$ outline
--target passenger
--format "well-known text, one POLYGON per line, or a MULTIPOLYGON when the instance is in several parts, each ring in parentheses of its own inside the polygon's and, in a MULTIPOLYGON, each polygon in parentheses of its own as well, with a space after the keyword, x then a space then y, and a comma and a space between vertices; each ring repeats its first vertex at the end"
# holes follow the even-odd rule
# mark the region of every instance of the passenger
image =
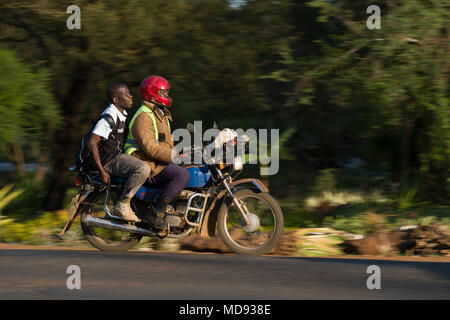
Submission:
POLYGON ((130 206, 130 201, 140 187, 148 178, 150 174, 150 167, 143 161, 124 153, 123 149, 125 138, 125 121, 127 117, 126 109, 132 108, 133 99, 126 85, 117 83, 109 86, 107 90, 107 96, 110 104, 101 115, 110 115, 110 117, 104 117, 98 121, 91 134, 88 140, 88 147, 92 155, 93 160, 99 171, 103 183, 108 184, 110 180, 111 175, 123 177, 128 177, 122 195, 111 212, 127 221, 139 222, 140 220, 134 213, 130 206))

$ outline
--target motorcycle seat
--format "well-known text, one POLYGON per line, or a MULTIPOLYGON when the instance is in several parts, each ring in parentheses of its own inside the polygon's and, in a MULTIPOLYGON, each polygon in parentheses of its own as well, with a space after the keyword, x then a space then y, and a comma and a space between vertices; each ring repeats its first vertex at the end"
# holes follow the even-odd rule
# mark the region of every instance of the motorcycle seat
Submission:
MULTIPOLYGON (((118 185, 125 185, 127 181, 127 178, 116 176, 111 176, 111 184, 118 185)), ((159 189, 160 188, 156 187, 155 186, 150 184, 148 180, 147 179, 143 185, 144 186, 155 189, 159 189)))

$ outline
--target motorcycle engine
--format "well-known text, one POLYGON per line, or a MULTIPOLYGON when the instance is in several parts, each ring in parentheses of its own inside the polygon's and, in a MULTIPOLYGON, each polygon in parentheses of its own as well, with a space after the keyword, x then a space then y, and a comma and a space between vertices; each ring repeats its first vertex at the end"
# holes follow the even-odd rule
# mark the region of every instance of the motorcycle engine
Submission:
MULTIPOLYGON (((196 193, 188 190, 183 190, 177 197, 173 202, 169 203, 166 210, 166 214, 165 221, 169 224, 171 228, 178 228, 183 229, 186 225, 186 221, 184 215, 186 208, 187 202, 190 197, 196 193)), ((193 204, 190 205, 195 205, 195 203, 193 204)), ((193 217, 188 217, 191 218, 193 217)))
POLYGON ((184 201, 176 201, 168 204, 166 211, 165 222, 170 225, 170 228, 180 228, 180 229, 184 228, 185 224, 184 213, 186 202, 184 201))
MULTIPOLYGON (((171 230, 176 231, 178 228, 181 232, 186 226, 186 221, 184 215, 188 199, 196 193, 188 190, 183 190, 178 196, 178 197, 168 204, 166 209, 165 222, 170 225, 171 230)), ((155 217, 153 206, 149 205, 148 209, 150 213, 150 220, 152 224, 155 217)))
POLYGON ((184 217, 182 216, 177 215, 167 214, 165 218, 165 222, 172 228, 183 228, 185 224, 184 217))

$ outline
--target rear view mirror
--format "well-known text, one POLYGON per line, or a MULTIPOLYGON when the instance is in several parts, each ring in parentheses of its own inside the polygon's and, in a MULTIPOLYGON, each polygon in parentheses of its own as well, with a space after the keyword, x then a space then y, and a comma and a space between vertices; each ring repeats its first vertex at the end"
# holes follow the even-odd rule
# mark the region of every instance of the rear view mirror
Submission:
POLYGON ((194 125, 192 123, 188 123, 186 127, 187 130, 192 134, 194 134, 194 125))

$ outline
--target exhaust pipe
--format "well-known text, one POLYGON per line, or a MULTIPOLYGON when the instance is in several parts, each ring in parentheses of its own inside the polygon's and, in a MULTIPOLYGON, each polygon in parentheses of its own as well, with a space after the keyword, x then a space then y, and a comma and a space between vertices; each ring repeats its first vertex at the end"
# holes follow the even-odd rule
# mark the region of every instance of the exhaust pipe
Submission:
POLYGON ((134 225, 123 224, 108 220, 91 216, 92 215, 87 215, 84 221, 85 224, 92 227, 98 227, 107 229, 127 232, 141 234, 148 236, 158 236, 158 234, 152 231, 134 226, 134 225))

